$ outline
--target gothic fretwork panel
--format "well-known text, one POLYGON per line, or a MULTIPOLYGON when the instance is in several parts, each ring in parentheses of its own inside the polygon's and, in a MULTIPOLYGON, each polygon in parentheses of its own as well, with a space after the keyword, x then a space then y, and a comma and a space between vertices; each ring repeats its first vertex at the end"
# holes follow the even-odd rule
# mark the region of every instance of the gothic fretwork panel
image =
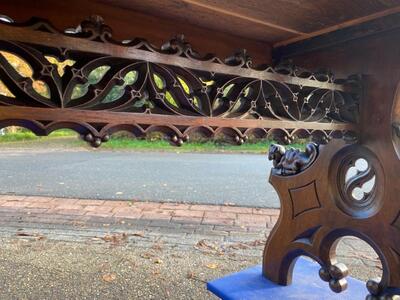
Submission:
MULTIPOLYGON (((170 135, 171 140, 179 145, 189 138, 191 132, 200 132, 210 137, 221 133, 231 137, 233 141, 241 144, 251 135, 258 137, 270 136, 287 144, 297 137, 303 138, 311 135, 317 142, 324 143, 333 137, 347 137, 351 139, 355 137, 358 107, 357 79, 337 80, 328 72, 313 73, 288 65, 252 67, 251 58, 245 50, 236 51, 232 56, 222 60, 210 54, 201 57, 182 36, 177 36, 158 48, 143 40, 138 39, 120 42, 113 40, 111 30, 100 17, 91 17, 80 24, 77 28, 59 32, 45 21, 33 20, 24 24, 0 24, 0 79, 6 93, 0 94, 1 120, 7 114, 20 123, 27 108, 35 108, 38 113, 48 108, 59 116, 29 118, 29 126, 38 133, 45 134, 55 128, 67 125, 81 131, 92 141, 96 140, 95 146, 108 139, 109 134, 121 128, 130 130, 140 135, 159 129, 170 135), (96 121, 80 120, 79 113, 97 112, 96 121), (29 71, 23 73, 9 60, 16 56, 29 71), (60 114, 68 110, 69 120, 60 120, 60 114)), ((12 121, 4 120, 4 126, 12 121)))

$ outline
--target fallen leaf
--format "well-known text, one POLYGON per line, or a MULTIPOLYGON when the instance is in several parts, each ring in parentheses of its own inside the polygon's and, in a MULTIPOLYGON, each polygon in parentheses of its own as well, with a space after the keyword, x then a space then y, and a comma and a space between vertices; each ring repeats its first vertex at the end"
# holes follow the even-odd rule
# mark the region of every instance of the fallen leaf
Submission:
POLYGON ((109 242, 115 245, 119 244, 127 240, 128 235, 125 233, 121 233, 123 234, 118 234, 108 235, 108 234, 101 238, 103 240, 106 242, 109 242))
POLYGON ((145 236, 144 232, 136 232, 132 234, 133 236, 144 237, 145 237, 145 236))
POLYGON ((204 240, 200 240, 195 246, 194 244, 194 248, 204 252, 211 252, 219 255, 223 255, 224 254, 222 248, 221 250, 218 246, 211 242, 207 241, 203 239, 204 240))
POLYGON ((112 240, 112 236, 110 235, 105 235, 105 236, 101 238, 103 240, 107 242, 111 242, 112 240))
POLYGON ((210 269, 217 269, 218 267, 218 265, 214 263, 209 263, 211 264, 207 264, 206 267, 210 269))
POLYGON ((164 262, 160 259, 158 258, 154 260, 154 263, 157 264, 161 264, 164 262))
POLYGON ((81 221, 73 221, 72 224, 74 226, 85 226, 85 222, 81 221))
POLYGON ((253 240, 255 241, 241 242, 229 245, 228 248, 235 249, 235 250, 242 249, 248 249, 252 247, 263 246, 265 245, 266 241, 264 240, 253 240))
POLYGON ((115 279, 116 281, 116 274, 114 273, 106 273, 108 274, 104 274, 102 277, 103 281, 106 281, 104 282, 110 283, 114 281, 115 279))
POLYGON ((16 235, 19 236, 32 236, 32 234, 30 234, 23 232, 17 232, 16 235))
POLYGON ((264 240, 256 240, 254 241, 245 243, 248 245, 251 246, 258 246, 265 245, 266 241, 264 240))
POLYGON ((44 240, 47 238, 45 236, 39 235, 34 238, 39 241, 40 240, 44 240))
POLYGON ((229 245, 229 247, 236 250, 241 249, 249 249, 250 247, 250 246, 244 243, 237 243, 235 244, 229 245))
POLYGON ((156 243, 152 245, 151 249, 159 251, 162 251, 163 248, 161 243, 156 243))
POLYGON ((183 256, 175 253, 174 253, 170 255, 172 256, 170 257, 177 258, 183 258, 183 256))
POLYGON ((196 245, 197 247, 211 249, 215 250, 217 247, 216 245, 203 239, 204 240, 200 240, 196 245))
POLYGON ((148 259, 149 259, 155 256, 155 255, 149 252, 146 252, 139 255, 143 258, 148 259))

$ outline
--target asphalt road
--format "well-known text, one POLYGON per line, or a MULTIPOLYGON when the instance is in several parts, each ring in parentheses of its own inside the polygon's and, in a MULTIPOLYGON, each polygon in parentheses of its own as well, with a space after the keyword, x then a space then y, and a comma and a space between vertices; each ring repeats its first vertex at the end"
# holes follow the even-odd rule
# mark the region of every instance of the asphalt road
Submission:
POLYGON ((243 206, 268 207, 279 207, 279 201, 275 192, 266 180, 268 176, 271 166, 265 155, 227 154, 152 153, 135 152, 75 151, 1 150, 0 155, 0 194, 34 195, 98 199, 114 199, 154 201, 165 201, 207 204, 219 204, 230 203, 243 206))

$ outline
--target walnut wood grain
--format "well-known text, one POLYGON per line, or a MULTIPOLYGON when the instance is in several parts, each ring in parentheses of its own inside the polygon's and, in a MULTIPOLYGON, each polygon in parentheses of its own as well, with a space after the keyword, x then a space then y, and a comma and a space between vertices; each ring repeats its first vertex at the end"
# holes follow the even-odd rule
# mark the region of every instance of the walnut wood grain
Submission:
MULTIPOLYGON (((398 200, 400 181, 398 174, 400 169, 399 138, 396 125, 399 121, 400 93, 400 75, 399 60, 400 46, 399 31, 395 30, 353 41, 337 46, 293 57, 294 61, 301 62, 308 67, 327 67, 341 74, 356 72, 366 74, 363 84, 364 88, 361 105, 360 139, 356 145, 348 146, 334 142, 320 149, 319 156, 312 166, 296 175, 283 177, 271 174, 270 180, 277 190, 282 204, 282 210, 277 225, 268 241, 264 254, 264 275, 273 280, 282 284, 290 283, 293 262, 298 255, 309 255, 321 264, 320 277, 329 283, 333 290, 339 292, 346 288, 345 277, 347 271, 336 266, 335 247, 341 236, 355 236, 367 242, 378 254, 383 266, 383 277, 379 280, 369 280, 366 285, 370 294, 369 299, 378 299, 383 296, 393 300, 400 292, 400 204, 398 200), (359 203, 350 199, 346 189, 353 185, 343 185, 343 169, 349 168, 357 157, 366 159, 373 168, 373 174, 376 178, 374 189, 359 203)), ((360 172, 357 179, 362 186, 364 178, 360 172)))

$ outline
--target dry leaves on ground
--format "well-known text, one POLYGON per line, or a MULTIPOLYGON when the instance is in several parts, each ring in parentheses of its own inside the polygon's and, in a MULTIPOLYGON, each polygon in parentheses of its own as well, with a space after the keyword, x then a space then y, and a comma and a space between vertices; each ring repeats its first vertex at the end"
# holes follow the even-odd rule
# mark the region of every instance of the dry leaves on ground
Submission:
POLYGON ((217 269, 218 267, 219 266, 215 263, 211 263, 204 265, 209 269, 217 269))
POLYGON ((158 251, 162 251, 163 249, 163 243, 161 242, 157 242, 153 244, 151 248, 153 250, 158 251))
POLYGON ((142 237, 146 237, 145 236, 144 232, 136 232, 131 235, 133 236, 142 237))
POLYGON ((129 236, 125 233, 121 233, 123 234, 108 234, 101 238, 103 241, 111 243, 113 245, 118 245, 126 241, 128 237, 129 236))
POLYGON ((150 252, 145 252, 141 254, 140 253, 140 257, 147 259, 149 259, 155 257, 155 254, 154 254, 150 252))
POLYGON ((201 240, 197 243, 194 246, 194 248, 203 252, 211 253, 213 254, 224 255, 224 253, 222 249, 217 245, 216 244, 209 241, 202 239, 204 240, 201 240))
POLYGON ((266 242, 265 240, 255 240, 251 242, 246 242, 247 245, 255 247, 256 246, 263 246, 267 243, 266 242))
POLYGON ((41 240, 45 240, 46 238, 46 237, 40 234, 36 233, 30 234, 32 233, 27 233, 22 231, 18 231, 16 234, 16 236, 25 237, 31 237, 38 241, 41 240))
POLYGON ((105 282, 110 283, 116 280, 117 277, 115 273, 106 273, 108 274, 104 274, 102 277, 102 280, 105 282))
POLYGON ((241 242, 229 245, 228 247, 232 249, 238 250, 241 249, 250 249, 251 247, 264 246, 266 242, 265 240, 255 240, 253 241, 245 242, 241 242))
POLYGON ((245 249, 249 249, 250 247, 250 246, 244 243, 234 243, 236 244, 232 244, 228 246, 230 248, 236 250, 245 249))
POLYGON ((33 235, 31 234, 30 234, 23 232, 18 232, 17 231, 16 236, 20 236, 29 237, 33 235))
POLYGON ((82 221, 73 221, 72 224, 72 226, 79 227, 86 227, 86 223, 82 221))

